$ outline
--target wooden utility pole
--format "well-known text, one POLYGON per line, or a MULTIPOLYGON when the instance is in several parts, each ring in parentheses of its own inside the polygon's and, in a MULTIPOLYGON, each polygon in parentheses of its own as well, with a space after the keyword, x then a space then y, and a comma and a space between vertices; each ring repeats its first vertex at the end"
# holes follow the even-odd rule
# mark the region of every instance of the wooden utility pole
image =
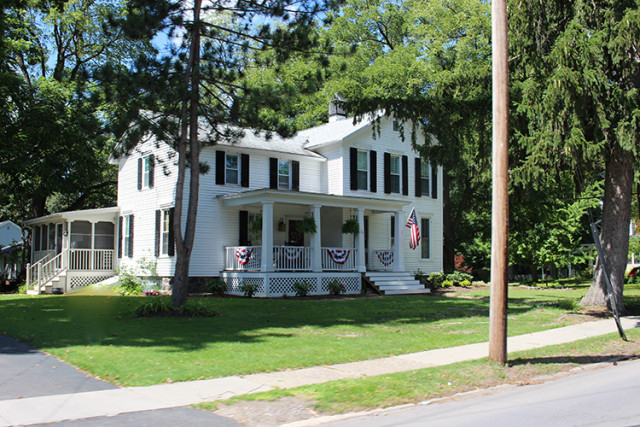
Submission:
POLYGON ((509 119, 508 108, 509 101, 508 94, 508 50, 507 27, 506 0, 492 0, 492 36, 493 102, 493 168, 491 276, 490 318, 489 359, 504 364, 507 360, 506 336, 507 332, 507 296, 508 264, 508 218, 509 214, 508 199, 508 126, 509 119))

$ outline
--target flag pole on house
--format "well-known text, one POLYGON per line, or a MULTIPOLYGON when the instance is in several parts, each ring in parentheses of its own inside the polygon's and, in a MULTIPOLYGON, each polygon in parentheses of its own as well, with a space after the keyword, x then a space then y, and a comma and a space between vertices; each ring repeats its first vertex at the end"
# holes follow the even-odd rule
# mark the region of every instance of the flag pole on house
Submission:
POLYGON ((412 250, 414 250, 418 247, 420 240, 420 234, 419 230, 417 217, 415 212, 415 208, 412 208, 411 212, 406 223, 406 227, 410 228, 410 238, 409 245, 412 250))

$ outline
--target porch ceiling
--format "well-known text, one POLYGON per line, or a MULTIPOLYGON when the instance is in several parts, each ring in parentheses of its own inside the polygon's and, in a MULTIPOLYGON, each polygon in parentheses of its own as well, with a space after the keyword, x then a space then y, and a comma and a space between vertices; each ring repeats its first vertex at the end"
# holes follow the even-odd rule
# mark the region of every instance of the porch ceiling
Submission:
POLYGON ((314 205, 345 208, 362 208, 368 210, 386 212, 395 212, 410 204, 404 200, 388 198, 378 198, 346 196, 304 192, 268 189, 256 190, 220 195, 216 197, 224 207, 233 207, 253 205, 260 205, 266 202, 303 205, 314 205))
POLYGON ((66 221, 82 220, 95 221, 114 221, 119 214, 120 208, 118 207, 109 207, 107 208, 103 208, 56 213, 28 220, 24 222, 24 225, 29 227, 44 224, 66 221))

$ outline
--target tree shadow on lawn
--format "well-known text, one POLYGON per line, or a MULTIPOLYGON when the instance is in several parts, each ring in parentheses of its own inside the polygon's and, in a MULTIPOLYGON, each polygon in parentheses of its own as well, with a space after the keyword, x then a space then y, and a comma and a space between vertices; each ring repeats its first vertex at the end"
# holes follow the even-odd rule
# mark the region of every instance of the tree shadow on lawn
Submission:
POLYGON ((620 354, 610 353, 612 354, 572 356, 557 356, 541 357, 519 358, 507 361, 509 367, 529 365, 544 364, 552 365, 553 364, 571 364, 586 365, 598 363, 603 363, 627 360, 635 360, 640 358, 638 355, 620 354))
MULTIPOLYGON (((488 322, 489 302, 485 300, 424 296, 407 296, 316 300, 217 298, 206 299, 206 304, 212 304, 219 316, 186 318, 171 317, 136 318, 132 315, 134 308, 145 301, 143 297, 64 295, 0 300, 0 316, 3 320, 0 332, 41 348, 98 345, 153 347, 160 346, 174 347, 178 351, 204 349, 214 343, 246 343, 264 341, 271 337, 293 337, 302 328, 327 328, 338 326, 354 329, 387 326, 391 329, 423 324, 428 327, 433 323, 457 319, 462 323, 473 318, 488 322)), ((540 308, 535 301, 523 298, 510 301, 509 314, 516 315, 540 308)), ((549 306, 549 300, 539 302, 549 306)))

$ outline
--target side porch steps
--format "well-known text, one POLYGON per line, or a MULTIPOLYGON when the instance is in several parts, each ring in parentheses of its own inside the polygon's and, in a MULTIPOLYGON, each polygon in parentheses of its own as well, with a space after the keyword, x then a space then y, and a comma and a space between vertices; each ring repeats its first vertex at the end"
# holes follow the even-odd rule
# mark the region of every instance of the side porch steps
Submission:
POLYGON ((366 278, 372 286, 384 295, 415 294, 426 294, 430 293, 430 289, 427 288, 417 280, 414 277, 411 273, 405 272, 377 272, 369 271, 365 273, 366 278))
MULTIPOLYGON (((63 270, 51 279, 40 286, 40 294, 44 294, 63 293, 66 287, 67 277, 67 269, 63 270)), ((28 289, 27 292, 28 295, 37 295, 38 293, 36 289, 28 289)))

